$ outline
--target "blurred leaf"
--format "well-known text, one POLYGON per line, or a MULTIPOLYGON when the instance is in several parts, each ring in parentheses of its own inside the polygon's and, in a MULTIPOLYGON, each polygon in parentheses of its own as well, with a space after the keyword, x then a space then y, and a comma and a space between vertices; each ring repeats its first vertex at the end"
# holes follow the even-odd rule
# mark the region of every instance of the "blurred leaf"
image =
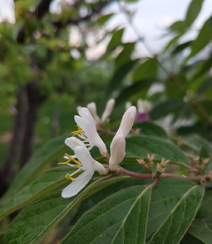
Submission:
POLYGON ((171 54, 174 55, 175 55, 182 51, 188 47, 190 47, 193 42, 194 41, 190 41, 183 43, 179 45, 173 50, 171 54))
POLYGON ((138 81, 131 85, 124 88, 120 93, 116 100, 116 104, 118 104, 124 101, 126 102, 129 98, 139 92, 145 88, 147 88, 151 86, 153 82, 157 81, 159 79, 155 78, 148 78, 150 79, 145 79, 138 81))
POLYGON ((167 50, 173 45, 177 42, 182 35, 183 34, 180 34, 171 39, 165 47, 163 51, 165 54, 167 50))
POLYGON ((107 46, 106 52, 109 52, 113 50, 117 47, 123 43, 121 41, 123 33, 125 29, 123 28, 121 29, 117 30, 113 35, 108 45, 107 46))
POLYGON ((153 78, 157 77, 158 66, 158 62, 153 58, 149 58, 136 69, 133 76, 133 81, 137 81, 148 78, 153 78))
POLYGON ((196 92, 197 95, 200 95, 205 92, 209 90, 210 88, 211 90, 212 84, 212 77, 209 77, 205 79, 200 85, 197 91, 196 92))
POLYGON ((62 157, 63 156, 65 152, 67 147, 64 143, 64 141, 67 136, 62 136, 57 138, 56 138, 48 143, 34 156, 31 159, 17 175, 6 194, 2 197, 1 202, 2 203, 3 203, 10 198, 16 193, 26 184, 35 178, 35 176, 43 170, 44 166, 53 162, 53 160, 54 160, 60 156, 62 157))
POLYGON ((194 22, 198 15, 201 10, 203 2, 205 1, 203 0, 192 0, 187 11, 185 20, 185 24, 188 26, 189 26, 194 22))
POLYGON ((199 152, 201 147, 203 146, 208 152, 208 153, 212 152, 211 146, 210 142, 209 142, 205 139, 199 135, 195 134, 191 135, 185 136, 182 136, 183 144, 185 144, 197 152, 199 152))
POLYGON ((115 67, 116 67, 115 69, 117 70, 122 66, 128 62, 130 61, 132 52, 133 52, 135 44, 135 42, 131 42, 133 43, 127 43, 123 44, 123 49, 117 57, 116 56, 115 63, 115 67))
POLYGON ((156 105, 150 113, 150 117, 154 120, 159 119, 159 118, 164 116, 174 111, 179 108, 181 108, 186 104, 182 101, 184 100, 176 99, 170 99, 166 101, 161 103, 158 105, 156 105))
POLYGON ((208 218, 210 219, 195 219, 189 229, 188 232, 200 240, 205 244, 211 244, 212 238, 212 218, 208 218))
POLYGON ((193 183, 183 179, 175 179, 165 179, 160 181, 158 185, 153 188, 149 212, 149 215, 147 229, 147 243, 156 244, 161 243, 165 243, 174 244, 179 243, 182 238, 193 220, 195 216, 201 202, 202 198, 204 194, 204 187, 196 185, 193 183))
POLYGON ((184 21, 177 21, 173 23, 169 28, 170 31, 180 33, 178 34, 183 34, 183 33, 185 30, 186 26, 184 21))
POLYGON ((203 64, 198 65, 196 70, 195 70, 193 75, 191 79, 193 80, 198 78, 208 72, 209 72, 212 66, 212 57, 211 55, 208 59, 203 62, 201 63, 203 64))
POLYGON ((143 135, 158 137, 162 139, 169 139, 165 131, 164 130, 164 129, 157 125, 152 122, 142 122, 140 123, 134 123, 133 128, 139 128, 141 129, 139 133, 143 135))
POLYGON ((131 60, 122 66, 116 71, 115 72, 109 82, 108 88, 107 91, 107 96, 111 95, 112 92, 119 87, 119 86, 122 82, 125 77, 131 70, 138 61, 139 60, 131 60))
POLYGON ((115 15, 112 13, 111 14, 101 15, 98 19, 93 22, 92 21, 92 25, 97 24, 100 26, 104 25, 105 23, 106 22, 113 16, 115 15))
POLYGON ((149 187, 136 186, 134 187, 127 188, 113 195, 101 202, 101 203, 85 214, 61 243, 61 244, 70 243, 77 243, 84 244, 93 242, 95 239, 95 243, 141 243, 145 243, 145 239, 146 227, 150 197, 151 195, 151 188, 149 187), (85 237, 84 233, 89 232, 90 234, 85 237))
POLYGON ((212 21, 212 17, 210 17, 204 24, 197 37, 193 42, 191 49, 192 48, 190 55, 186 58, 186 61, 197 54, 198 53, 211 41, 212 37, 212 28, 210 26, 212 21))
POLYGON ((188 160, 182 151, 177 147, 171 143, 169 141, 158 138, 159 137, 148 136, 138 135, 140 136, 135 136, 127 138, 126 139, 126 157, 132 158, 132 157, 136 159, 137 158, 147 158, 147 154, 155 154, 155 158, 156 160, 160 160, 163 158, 167 159, 165 160, 170 160, 170 163, 182 165, 189 168, 189 164, 188 160))

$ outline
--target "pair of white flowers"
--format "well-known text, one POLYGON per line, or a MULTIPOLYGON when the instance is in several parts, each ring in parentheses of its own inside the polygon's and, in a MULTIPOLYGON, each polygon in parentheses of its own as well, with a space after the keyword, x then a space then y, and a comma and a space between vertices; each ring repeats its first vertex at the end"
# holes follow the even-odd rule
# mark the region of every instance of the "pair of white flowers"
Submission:
MULTIPOLYGON (((96 122, 88 109, 83 107, 78 110, 79 116, 75 116, 74 119, 78 126, 78 131, 72 133, 75 135, 78 135, 79 139, 73 136, 66 139, 65 144, 71 148, 76 155, 70 156, 66 153, 67 162, 60 164, 65 164, 69 166, 79 168, 72 174, 67 174, 67 178, 71 179, 72 181, 68 186, 63 189, 62 193, 62 197, 67 198, 71 197, 75 195, 89 182, 93 175, 96 170, 101 174, 107 174, 107 169, 100 163, 93 159, 89 151, 91 149, 95 146, 99 148, 101 154, 105 157, 109 156, 105 144, 98 134, 96 127, 96 122), (78 177, 74 178, 72 176, 80 172, 83 171, 78 177), (71 160, 76 164, 70 164, 71 160)), ((126 146, 125 138, 131 130, 133 124, 137 113, 135 107, 131 105, 124 114, 122 118, 120 126, 113 139, 111 143, 110 148, 109 167, 111 171, 115 171, 119 163, 121 163, 125 155, 125 144, 126 146)))

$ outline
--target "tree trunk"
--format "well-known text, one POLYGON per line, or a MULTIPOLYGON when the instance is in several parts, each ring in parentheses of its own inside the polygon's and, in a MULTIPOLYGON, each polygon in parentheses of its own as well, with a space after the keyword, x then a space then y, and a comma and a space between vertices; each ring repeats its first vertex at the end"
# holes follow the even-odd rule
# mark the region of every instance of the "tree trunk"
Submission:
POLYGON ((0 196, 2 196, 7 189, 8 185, 8 181, 10 176, 12 172, 12 169, 13 163, 17 154, 17 150, 21 142, 23 135, 24 124, 25 120, 26 108, 26 102, 27 100, 25 87, 21 86, 18 92, 17 97, 17 104, 16 106, 17 112, 14 119, 13 134, 13 135, 3 166, 0 172, 0 186, 1 184, 0 191, 0 196))
POLYGON ((44 97, 40 95, 38 84, 38 80, 36 79, 26 86, 27 95, 28 99, 28 107, 26 115, 26 119, 24 135, 21 149, 20 166, 21 169, 24 166, 31 156, 33 148, 33 140, 36 123, 37 121, 39 108, 41 104, 44 99, 44 97))

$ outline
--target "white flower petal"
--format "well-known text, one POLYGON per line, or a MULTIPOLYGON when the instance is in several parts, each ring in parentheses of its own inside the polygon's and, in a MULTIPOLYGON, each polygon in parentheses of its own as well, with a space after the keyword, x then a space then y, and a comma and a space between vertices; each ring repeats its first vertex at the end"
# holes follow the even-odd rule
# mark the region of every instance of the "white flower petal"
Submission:
POLYGON ((107 171, 104 166, 97 161, 95 160, 93 160, 92 165, 93 169, 96 171, 97 171, 102 174, 106 174, 107 171))
POLYGON ((127 110, 122 117, 121 123, 119 128, 116 134, 123 134, 125 138, 127 136, 131 129, 135 120, 136 116, 137 113, 136 108, 135 106, 132 106, 128 109, 127 110))
POLYGON ((74 150, 76 146, 85 146, 83 142, 75 137, 69 137, 65 139, 65 144, 71 148, 73 150, 74 150))
POLYGON ((76 195, 77 193, 83 189, 90 180, 91 179, 93 175, 86 171, 84 171, 81 175, 76 178, 75 181, 71 182, 68 186, 64 188, 61 194, 63 198, 69 198, 76 195))
POLYGON ((88 171, 91 175, 96 170, 94 169, 92 164, 94 160, 90 154, 87 148, 85 147, 80 146, 76 146, 74 152, 75 150, 75 153, 77 157, 80 161, 82 163, 82 167, 81 167, 82 169, 88 171))

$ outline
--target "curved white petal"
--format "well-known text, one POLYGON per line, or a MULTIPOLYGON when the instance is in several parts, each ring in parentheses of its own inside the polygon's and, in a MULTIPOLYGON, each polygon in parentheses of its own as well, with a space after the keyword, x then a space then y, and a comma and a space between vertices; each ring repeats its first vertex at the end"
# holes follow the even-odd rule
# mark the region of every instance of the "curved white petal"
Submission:
POLYGON ((71 148, 73 150, 74 150, 76 146, 85 146, 83 142, 77 138, 75 137, 69 137, 65 139, 65 144, 71 148))
POLYGON ((93 160, 92 165, 92 166, 94 170, 100 172, 98 173, 106 174, 107 171, 104 166, 97 161, 95 160, 93 160))
POLYGON ((94 160, 90 154, 87 148, 85 147, 80 146, 76 146, 74 152, 75 150, 75 153, 77 157, 81 162, 82 163, 82 167, 81 168, 86 171, 88 171, 91 175, 96 170, 94 169, 92 164, 94 160))
POLYGON ((137 114, 136 107, 134 106, 132 106, 128 109, 127 110, 122 117, 121 123, 119 128, 116 134, 123 134, 125 138, 127 136, 131 129, 135 120, 136 114, 137 114))
POLYGON ((81 191, 90 180, 92 177, 94 175, 86 171, 84 171, 81 175, 76 178, 75 181, 71 182, 68 186, 64 188, 61 194, 63 198, 69 198, 76 195, 79 191, 81 191))
POLYGON ((111 155, 109 161, 109 166, 111 170, 114 170, 116 165, 117 165, 122 162, 123 159, 125 155, 125 151, 126 143, 125 138, 123 134, 117 134, 113 139, 111 143, 110 150, 111 155))

